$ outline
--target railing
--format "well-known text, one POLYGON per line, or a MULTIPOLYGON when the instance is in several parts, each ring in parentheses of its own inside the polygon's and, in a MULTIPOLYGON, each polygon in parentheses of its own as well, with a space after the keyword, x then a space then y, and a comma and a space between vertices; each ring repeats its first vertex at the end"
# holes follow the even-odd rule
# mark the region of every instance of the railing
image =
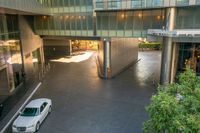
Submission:
POLYGON ((96 10, 104 10, 121 9, 132 9, 155 8, 166 7, 183 6, 187 6, 196 5, 200 4, 200 0, 129 0, 115 1, 113 0, 105 1, 101 0, 103 1, 97 1, 96 4, 96 10))
POLYGON ((42 81, 45 76, 45 75, 50 69, 51 67, 49 62, 47 65, 41 65, 40 70, 39 69, 36 75, 36 78, 40 81, 42 81))
POLYGON ((39 64, 35 66, 34 67, 33 71, 31 72, 33 73, 31 73, 26 76, 26 73, 24 79, 26 79, 26 81, 31 81, 29 80, 38 81, 42 81, 47 73, 49 72, 51 68, 50 63, 46 64, 42 63, 44 64, 39 64))

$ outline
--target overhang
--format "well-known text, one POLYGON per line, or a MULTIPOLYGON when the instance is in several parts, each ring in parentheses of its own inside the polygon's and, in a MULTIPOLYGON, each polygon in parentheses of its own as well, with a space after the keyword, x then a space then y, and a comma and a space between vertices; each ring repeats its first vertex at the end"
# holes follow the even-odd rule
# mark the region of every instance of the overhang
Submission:
POLYGON ((171 31, 167 30, 159 29, 148 29, 148 35, 151 35, 165 37, 171 37, 175 38, 180 37, 200 37, 200 29, 176 29, 171 31))

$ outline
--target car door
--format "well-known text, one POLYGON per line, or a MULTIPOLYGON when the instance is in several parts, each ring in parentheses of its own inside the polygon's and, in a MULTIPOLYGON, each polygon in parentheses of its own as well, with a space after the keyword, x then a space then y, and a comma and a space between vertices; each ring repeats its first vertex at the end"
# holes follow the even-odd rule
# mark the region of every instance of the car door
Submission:
POLYGON ((49 106, 48 108, 48 103, 46 102, 44 102, 44 112, 45 118, 48 114, 48 110, 49 106))
POLYGON ((45 117, 45 113, 44 108, 45 108, 44 103, 40 106, 40 121, 42 122, 43 121, 45 117))

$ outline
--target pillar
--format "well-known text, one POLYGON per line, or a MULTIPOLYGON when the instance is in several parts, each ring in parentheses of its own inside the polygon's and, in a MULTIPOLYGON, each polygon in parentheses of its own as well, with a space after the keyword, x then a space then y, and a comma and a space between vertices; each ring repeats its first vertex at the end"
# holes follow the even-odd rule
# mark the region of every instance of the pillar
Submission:
POLYGON ((177 68, 179 53, 179 44, 175 43, 173 43, 173 47, 172 58, 172 62, 171 75, 171 79, 170 83, 173 83, 175 81, 175 77, 177 72, 177 68))
MULTIPOLYGON (((162 58, 161 70, 161 74, 160 78, 161 76, 160 83, 163 84, 169 84, 171 80, 171 74, 172 58, 173 41, 172 37, 164 37, 163 40, 162 58)), ((173 31, 174 29, 176 13, 176 9, 173 7, 171 8, 167 8, 166 10, 166 14, 165 16, 166 20, 166 24, 165 28, 167 28, 164 30, 169 31, 173 31)))
POLYGON ((73 53, 72 46, 72 42, 73 41, 69 40, 69 55, 72 55, 73 53))
POLYGON ((104 76, 106 79, 111 78, 111 46, 109 41, 105 40, 103 41, 104 49, 104 76))

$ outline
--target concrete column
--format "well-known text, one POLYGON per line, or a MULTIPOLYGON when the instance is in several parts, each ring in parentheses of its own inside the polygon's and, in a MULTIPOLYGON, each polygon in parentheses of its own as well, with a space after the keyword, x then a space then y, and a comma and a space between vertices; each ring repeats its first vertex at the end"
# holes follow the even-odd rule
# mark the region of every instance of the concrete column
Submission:
POLYGON ((172 55, 172 49, 173 45, 172 42, 172 38, 166 37, 165 37, 163 41, 164 44, 163 45, 162 55, 161 70, 161 81, 160 79, 161 84, 166 84, 170 83, 171 71, 172 55))
MULTIPOLYGON (((172 37, 164 37, 163 42, 162 59, 161 70, 161 74, 160 78, 161 76, 160 83, 162 84, 166 84, 170 83, 171 79, 171 74, 172 58, 172 54, 173 42, 172 37)), ((175 24, 176 9, 173 7, 171 8, 167 8, 166 11, 166 24, 165 28, 167 28, 164 30, 170 31, 174 30, 175 24)))
POLYGON ((176 10, 176 8, 174 7, 170 8, 168 8, 167 7, 165 16, 166 20, 166 27, 164 28, 167 28, 165 29, 170 31, 174 30, 175 24, 176 10))
POLYGON ((106 79, 111 78, 111 49, 110 42, 105 40, 103 43, 104 47, 104 76, 106 79))

